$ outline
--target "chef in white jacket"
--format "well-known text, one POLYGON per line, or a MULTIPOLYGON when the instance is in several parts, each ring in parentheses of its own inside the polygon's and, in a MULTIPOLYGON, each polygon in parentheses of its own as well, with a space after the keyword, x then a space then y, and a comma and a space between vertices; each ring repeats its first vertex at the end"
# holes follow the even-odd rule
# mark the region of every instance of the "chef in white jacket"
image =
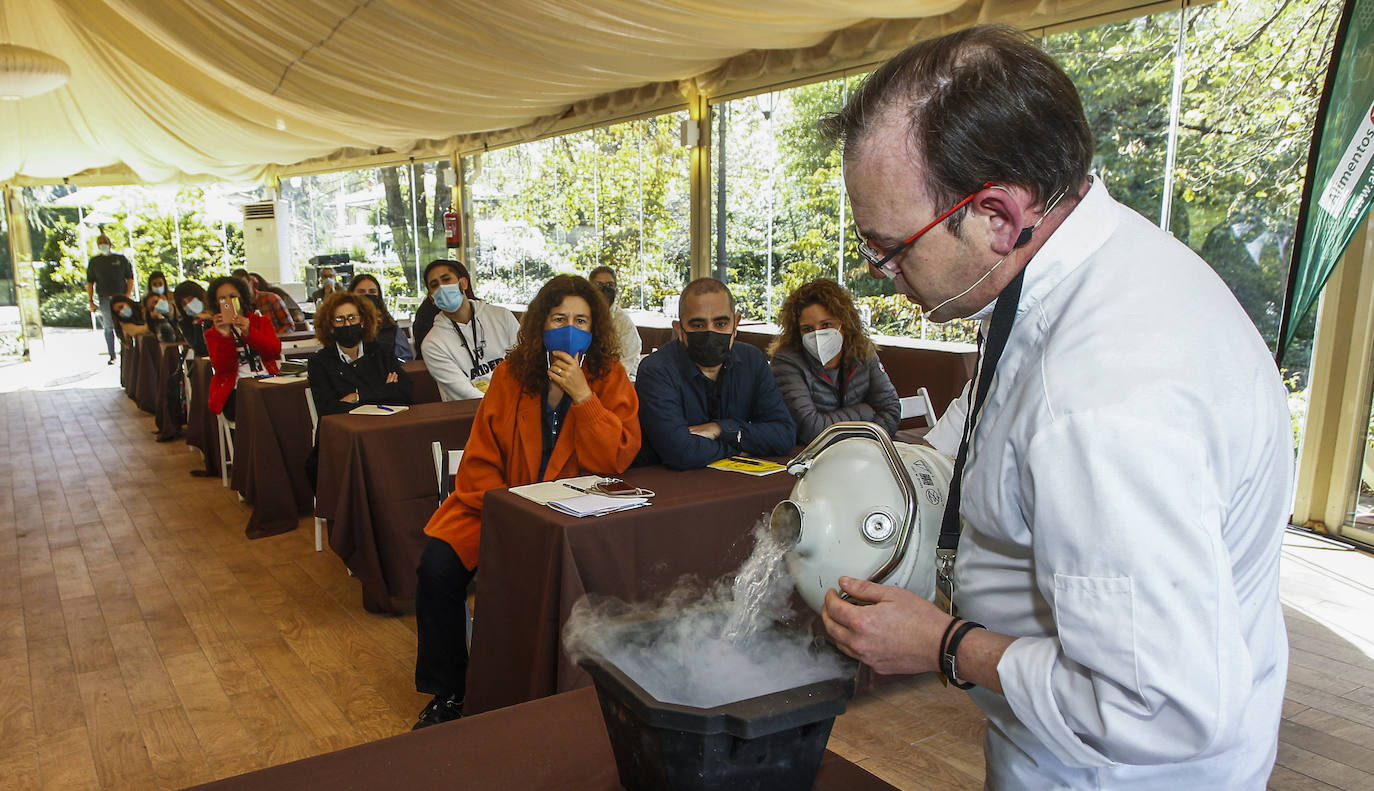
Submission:
POLYGON ((823 615, 829 633, 842 649, 884 673, 943 672, 965 686, 989 719, 985 748, 988 787, 995 789, 1263 789, 1273 766, 1286 673, 1287 643, 1277 589, 1280 544, 1288 512, 1293 452, 1284 389, 1264 343, 1223 282, 1187 247, 1111 198, 1103 182, 1089 176, 1092 143, 1075 88, 1030 38, 1008 27, 977 27, 918 44, 877 71, 830 125, 844 143, 845 177, 864 256, 932 319, 981 318, 986 336, 978 378, 988 382, 984 405, 968 404, 975 417, 962 478, 961 529, 953 575, 955 617, 905 590, 842 577, 840 588, 875 606, 859 607, 829 593, 823 615), (1000 332, 1006 350, 993 353, 1000 332))

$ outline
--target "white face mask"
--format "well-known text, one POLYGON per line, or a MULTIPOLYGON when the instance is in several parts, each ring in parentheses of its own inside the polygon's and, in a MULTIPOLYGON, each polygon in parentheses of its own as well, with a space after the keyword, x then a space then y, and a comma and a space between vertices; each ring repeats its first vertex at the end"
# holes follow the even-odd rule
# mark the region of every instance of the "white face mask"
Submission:
POLYGON ((99 245, 98 249, 101 255, 109 255, 113 248, 109 245, 99 245))
POLYGON ((802 337, 802 344, 806 351, 819 363, 824 366, 840 354, 843 346, 843 334, 837 327, 816 330, 802 337))
POLYGON ((190 314, 195 315, 201 313, 204 309, 204 305, 202 301, 197 298, 193 298, 185 304, 186 311, 190 314))

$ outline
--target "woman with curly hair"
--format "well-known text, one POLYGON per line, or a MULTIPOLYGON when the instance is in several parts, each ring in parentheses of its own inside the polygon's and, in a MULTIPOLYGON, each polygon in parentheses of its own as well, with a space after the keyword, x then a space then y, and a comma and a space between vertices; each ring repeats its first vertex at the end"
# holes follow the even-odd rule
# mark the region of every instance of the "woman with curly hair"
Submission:
POLYGON ((641 442, 637 396, 619 359, 615 330, 605 300, 586 279, 559 274, 543 286, 523 315, 515 345, 496 369, 478 410, 456 476, 454 493, 443 502, 424 529, 429 538, 419 566, 416 599, 418 646, 415 677, 417 689, 434 697, 420 714, 416 729, 461 717, 468 657, 465 641, 464 610, 466 590, 477 570, 483 498, 489 490, 586 474, 617 474, 624 471, 636 456, 641 442))
POLYGON ((389 346, 376 340, 381 320, 371 301, 361 295, 348 292, 336 292, 326 297, 315 317, 315 335, 323 347, 308 359, 307 368, 312 397, 319 415, 344 413, 363 404, 388 404, 409 405, 412 401, 412 383, 389 346))
POLYGON ((900 422, 900 400, 863 326, 850 294, 836 282, 822 277, 798 287, 785 301, 777 318, 781 331, 769 348, 773 375, 796 424, 798 444, 807 445, 827 427, 837 422, 862 420, 876 423, 893 436, 900 422))

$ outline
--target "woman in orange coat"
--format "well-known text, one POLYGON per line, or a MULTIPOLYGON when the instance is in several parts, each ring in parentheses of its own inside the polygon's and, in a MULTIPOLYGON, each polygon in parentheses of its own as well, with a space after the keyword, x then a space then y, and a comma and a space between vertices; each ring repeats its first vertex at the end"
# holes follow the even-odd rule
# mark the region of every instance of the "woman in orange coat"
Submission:
POLYGON ((415 677, 418 691, 435 696, 420 714, 416 729, 461 717, 468 657, 465 640, 464 611, 466 590, 478 567, 483 497, 488 490, 587 474, 616 474, 624 471, 636 456, 641 442, 637 395, 618 359, 615 328, 603 295, 583 277, 559 275, 543 286, 524 314, 515 346, 496 370, 477 413, 456 477, 454 493, 442 504, 424 529, 429 538, 420 563, 416 599, 418 646, 415 677))

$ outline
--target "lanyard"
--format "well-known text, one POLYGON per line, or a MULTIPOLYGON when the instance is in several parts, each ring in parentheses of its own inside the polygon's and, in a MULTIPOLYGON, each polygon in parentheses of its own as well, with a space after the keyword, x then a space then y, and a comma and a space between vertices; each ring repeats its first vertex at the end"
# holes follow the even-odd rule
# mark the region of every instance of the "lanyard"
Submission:
POLYGON ((954 614, 953 600, 954 594, 953 569, 960 537, 960 510, 962 478, 979 413, 987 397, 996 368, 1010 335, 1015 318, 1025 274, 1024 267, 998 297, 991 319, 986 347, 982 351, 982 358, 978 373, 975 399, 968 412, 961 441, 953 471, 936 550, 936 603, 948 613, 954 614))
POLYGON ((471 347, 459 323, 450 318, 456 332, 464 349, 469 355, 473 368, 482 362, 484 355, 484 342, 479 338, 480 326, 474 306, 472 318, 472 324, 473 342, 476 346, 475 350, 471 347))

